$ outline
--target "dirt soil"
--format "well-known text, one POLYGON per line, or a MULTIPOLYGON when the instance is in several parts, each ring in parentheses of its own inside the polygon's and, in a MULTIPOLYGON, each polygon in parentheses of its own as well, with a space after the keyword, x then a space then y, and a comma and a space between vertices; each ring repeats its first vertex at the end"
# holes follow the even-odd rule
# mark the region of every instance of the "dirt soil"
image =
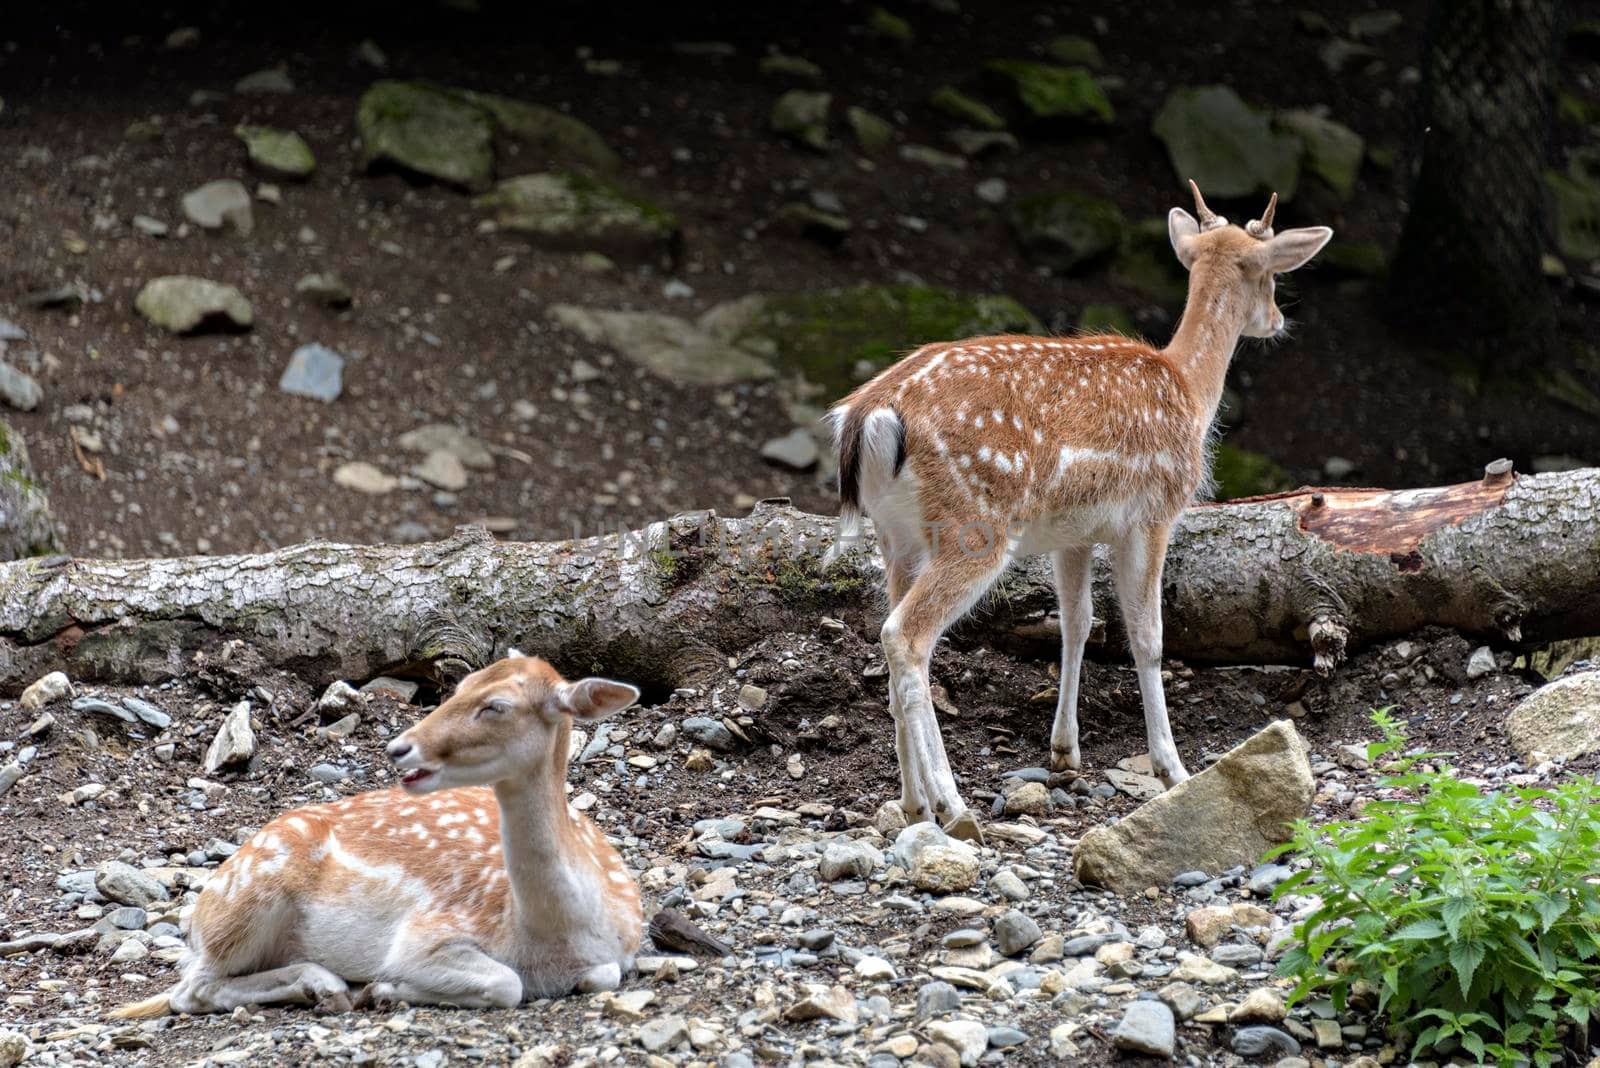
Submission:
MULTIPOLYGON (((1342 207, 1307 193, 1279 214, 1284 224, 1331 223, 1341 240, 1392 243, 1399 229, 1427 4, 1399 0, 1402 28, 1376 41, 1377 60, 1335 74, 1314 57, 1326 38, 1301 28, 1293 5, 1123 5, 1078 12, 1043 3, 908 6, 916 44, 908 49, 861 32, 867 5, 488 5, 478 14, 425 3, 344 6, 171 4, 161 9, 70 0, 8 12, 0 58, 0 311, 31 334, 10 356, 40 379, 46 398, 37 411, 15 415, 77 554, 126 556, 255 550, 320 537, 359 542, 444 536, 456 523, 493 518, 509 537, 545 539, 638 525, 687 508, 735 509, 780 494, 816 511, 830 506, 815 477, 767 465, 758 446, 791 426, 780 383, 717 389, 669 384, 548 323, 544 308, 557 301, 688 314, 749 293, 908 280, 1015 295, 1055 330, 1071 327, 1087 303, 1123 303, 1150 337, 1164 340, 1179 309, 1115 286, 1103 270, 1069 278, 1042 274, 1023 258, 1002 216, 972 193, 980 179, 1003 177, 1014 197, 1063 185, 1111 196, 1131 220, 1163 216, 1180 188, 1148 123, 1169 88, 1222 81, 1275 108, 1324 105, 1398 163, 1364 168, 1355 198, 1342 207), (359 93, 384 73, 500 92, 572 111, 619 149, 627 179, 684 218, 682 258, 594 276, 506 234, 481 234, 467 196, 442 187, 359 173, 352 125, 359 93), (1064 32, 1097 40, 1119 114, 1116 126, 1092 137, 1019 127, 1022 147, 947 175, 889 154, 868 163, 844 146, 826 155, 794 149, 766 129, 769 106, 788 83, 758 73, 758 59, 772 47, 820 63, 823 89, 894 119, 904 141, 943 146, 951 123, 925 102, 946 81, 982 92, 981 60, 1036 55, 1041 42, 1064 32), (255 235, 148 238, 129 224, 141 212, 178 228, 182 193, 216 177, 257 182, 232 131, 242 121, 298 129, 320 160, 308 183, 282 183, 282 204, 255 203, 255 235), (350 459, 404 472, 415 460, 395 444, 408 428, 434 421, 457 423, 501 449, 496 467, 455 494, 408 490, 373 498, 332 485, 330 471, 350 459), (144 280, 163 273, 193 273, 240 285, 257 309, 249 334, 174 339, 147 326, 130 306, 144 280), (344 395, 332 405, 281 395, 275 385, 292 349, 313 340, 348 355, 344 395), (810 189, 836 194, 857 226, 838 250, 768 226, 778 206, 810 189), (354 308, 330 313, 294 295, 301 275, 332 269, 354 287, 354 308), (64 412, 88 404, 103 452, 79 463, 64 412), (254 96, 225 93, 246 73, 284 67, 296 91, 254 96), (27 308, 22 296, 70 283, 91 294, 81 309, 27 308), (166 51, 165 36, 182 25, 200 30, 197 48, 166 51), (732 44, 733 55, 684 54, 674 41, 732 44), (354 57, 368 37, 388 56, 385 73, 354 57), (574 381, 577 360, 602 370, 598 381, 574 381), (687 283, 691 297, 664 296, 667 281, 687 283), (590 60, 618 63, 616 75, 591 73, 590 60)), ((1298 276, 1283 302, 1298 325, 1289 341, 1245 350, 1235 364, 1227 440, 1274 457, 1296 481, 1319 481, 1328 457, 1351 460, 1353 482, 1406 486, 1473 478, 1493 456, 1600 458, 1594 418, 1546 398, 1525 381, 1480 389, 1472 378, 1395 340, 1374 315, 1374 287, 1313 270, 1298 276)), ((1570 283, 1551 284, 1571 337, 1600 337, 1599 308, 1570 283)), ((1573 54, 1565 81, 1581 97, 1600 95, 1593 57, 1573 54)), ((1337 29, 1370 4, 1344 0, 1316 8, 1337 29)), ((1218 203, 1232 216, 1260 206, 1218 203)))
MULTIPOLYGON (((906 883, 870 882, 853 893, 817 885, 791 865, 708 860, 696 850, 694 823, 704 819, 745 819, 752 843, 793 839, 752 815, 761 805, 789 810, 798 829, 860 834, 881 802, 899 793, 876 645, 825 620, 815 633, 776 634, 733 658, 725 675, 663 704, 624 712, 610 740, 621 747, 572 768, 572 795, 595 799, 590 813, 620 846, 630 869, 672 873, 646 885, 646 914, 733 862, 748 900, 699 921, 734 946, 734 957, 684 972, 675 983, 635 975, 624 988, 656 990, 655 1012, 678 1012, 738 1032, 736 1017, 754 1008, 762 982, 786 991, 797 981, 834 981, 837 960, 773 964, 773 953, 799 950, 800 929, 753 917, 747 905, 774 900, 816 910, 804 928, 831 927, 842 945, 893 956, 905 978, 890 985, 899 1003, 949 930, 984 922, 938 911, 911 917, 874 904, 892 893, 917 895, 906 883), (686 739, 657 744, 662 726, 733 705, 741 686, 764 687, 767 703, 749 721, 750 744, 719 755, 714 770, 688 771, 686 739), (655 759, 648 770, 623 765, 623 755, 655 759)), ((171 714, 173 726, 163 733, 53 704, 54 725, 31 739, 24 734, 36 717, 12 702, 0 704, 0 736, 38 745, 27 774, 1 803, 8 835, 0 875, 0 941, 42 931, 68 932, 87 925, 56 880, 110 858, 186 865, 185 855, 242 839, 288 807, 390 784, 384 741, 423 714, 421 709, 375 696, 354 735, 342 741, 320 736, 313 697, 297 680, 270 671, 255 677, 203 672, 159 687, 81 689, 108 698, 138 694, 171 714), (202 778, 201 761, 224 711, 241 698, 257 707, 258 751, 247 770, 202 778), (336 784, 313 782, 308 769, 329 763, 345 770, 336 784), (88 782, 109 788, 93 801, 75 805, 66 796, 88 782), (176 743, 168 760, 155 752, 160 741, 176 743)), ((95 1050, 98 1063, 174 1064, 229 1050, 269 1050, 285 1064, 316 1049, 350 1063, 385 1063, 443 1048, 452 1062, 508 1063, 522 1052, 554 1043, 553 1063, 579 1062, 619 1043, 630 1063, 642 1055, 595 998, 575 997, 495 1013, 426 1009, 316 1016, 301 1008, 133 1025, 108 1020, 105 1009, 152 993, 174 982, 175 968, 153 956, 133 964, 115 963, 91 944, 72 956, 46 951, 0 959, 5 1016, 57 1050, 95 1050)), ((1502 732, 1503 717, 1536 681, 1507 670, 1466 681, 1467 642, 1441 631, 1362 653, 1326 683, 1297 668, 1203 669, 1169 664, 1174 731, 1191 771, 1288 711, 1310 744, 1318 777, 1317 820, 1349 815, 1355 798, 1371 795, 1373 775, 1333 763, 1339 745, 1373 740, 1367 709, 1392 705, 1418 747, 1457 753, 1462 772, 1494 781, 1520 770, 1502 732)), ((933 671, 958 713, 943 715, 944 733, 963 792, 986 821, 1005 772, 1042 763, 1048 751, 1053 659, 1002 652, 973 642, 940 651, 933 671)), ((1151 897, 1121 901, 1071 880, 1069 854, 990 839, 1000 864, 1045 866, 1027 908, 1050 924, 1102 911, 1136 930, 1146 923, 1181 927, 1186 891, 1170 886, 1151 897)), ((1143 749, 1136 682, 1125 664, 1089 663, 1084 690, 1084 759, 1088 779, 1143 749)), ((745 1032, 745 1051, 785 1061, 837 1038, 822 1022, 778 1022, 745 1032)), ((1135 802, 1119 793, 1109 799, 1087 798, 1033 821, 1067 847, 1090 828, 1131 811, 1135 802)), ((1063 1018, 1048 1002, 1019 1002, 1009 1021, 1032 1037, 1007 1055, 1007 1064, 1054 1063, 1043 1034, 1063 1018)), ((1226 1029, 1190 1024, 1181 1028, 1185 1048, 1213 1061, 1226 1029)), ((1102 1029, 1079 1032, 1080 1064, 1116 1059, 1102 1029)), ((1567 770, 1593 774, 1600 760, 1588 758, 1567 770)))

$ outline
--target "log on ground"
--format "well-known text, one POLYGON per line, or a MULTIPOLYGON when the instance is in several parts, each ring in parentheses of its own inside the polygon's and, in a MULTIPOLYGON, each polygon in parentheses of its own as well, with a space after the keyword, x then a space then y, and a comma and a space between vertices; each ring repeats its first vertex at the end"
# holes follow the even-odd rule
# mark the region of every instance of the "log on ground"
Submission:
MULTIPOLYGON (((123 561, 51 557, 0 565, 0 687, 12 694, 50 669, 91 681, 150 681, 178 675, 242 642, 273 665, 316 685, 389 673, 447 680, 514 647, 543 653, 566 672, 610 672, 659 693, 693 682, 727 655, 774 631, 814 631, 821 616, 836 617, 874 636, 882 617, 881 569, 869 533, 826 568, 822 554, 835 540, 836 522, 776 501, 736 519, 690 512, 636 531, 562 542, 499 544, 480 528, 462 528, 448 540, 417 546, 355 546, 316 542, 264 554, 123 561)), ((1414 491, 1315 489, 1188 509, 1175 529, 1163 584, 1167 655, 1199 662, 1308 663, 1327 673, 1351 649, 1437 624, 1501 643, 1600 634, 1600 468, 1518 478, 1495 464, 1481 482, 1414 491)), ((1020 634, 1052 639, 1054 599, 1047 559, 1021 561, 998 585, 996 594, 958 633, 962 641, 1020 634)), ((1096 616, 1109 621, 1098 641, 1115 651, 1122 643, 1103 559, 1096 562, 1096 616)))

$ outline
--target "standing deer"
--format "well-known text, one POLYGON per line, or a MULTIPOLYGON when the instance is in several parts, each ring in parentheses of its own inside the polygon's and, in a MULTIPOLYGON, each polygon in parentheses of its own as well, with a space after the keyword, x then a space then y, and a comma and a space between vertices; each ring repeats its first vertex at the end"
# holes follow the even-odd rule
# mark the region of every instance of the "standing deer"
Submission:
POLYGON ((848 536, 864 513, 873 520, 885 562, 890 613, 880 632, 888 668, 904 809, 912 820, 935 819, 969 834, 977 830, 955 786, 930 699, 928 664, 941 633, 970 610, 1016 557, 1051 552, 1063 636, 1058 705, 1052 731, 1052 769, 1080 767, 1077 703, 1084 646, 1091 626, 1091 559, 1095 544, 1111 546, 1114 579, 1138 676, 1152 768, 1168 788, 1188 777, 1171 735, 1160 677, 1162 643, 1161 578, 1171 527, 1209 473, 1208 437, 1239 335, 1268 338, 1282 333, 1286 321, 1274 301, 1275 276, 1304 266, 1333 235, 1326 226, 1272 232, 1276 193, 1261 218, 1240 229, 1209 210, 1192 181, 1198 219, 1177 207, 1167 216, 1171 246, 1190 276, 1186 305, 1177 332, 1163 350, 1117 335, 1062 338, 999 336, 925 345, 850 394, 829 413, 835 428, 843 529, 848 536))
POLYGON ((171 991, 115 1011, 123 1018, 226 1011, 246 1003, 317 1002, 349 1009, 348 983, 370 982, 357 1000, 480 1007, 514 1007, 525 997, 614 989, 631 965, 641 940, 641 903, 635 882, 592 821, 568 807, 565 790, 572 719, 597 720, 632 705, 638 689, 596 677, 568 683, 542 659, 515 655, 465 677, 452 697, 386 747, 402 774, 400 786, 293 810, 268 824, 209 878, 191 917, 189 952, 180 981, 171 991))

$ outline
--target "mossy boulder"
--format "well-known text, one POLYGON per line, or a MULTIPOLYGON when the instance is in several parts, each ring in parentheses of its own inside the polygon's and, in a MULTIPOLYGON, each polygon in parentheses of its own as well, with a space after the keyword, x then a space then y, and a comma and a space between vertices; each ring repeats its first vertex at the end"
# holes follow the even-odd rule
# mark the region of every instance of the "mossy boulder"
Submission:
POLYGON ((881 7, 873 7, 869 13, 866 23, 866 30, 871 36, 899 44, 911 44, 915 38, 915 33, 909 21, 902 17, 894 14, 881 7))
POLYGON ((467 90, 449 90, 452 94, 480 109, 490 117, 500 135, 530 148, 542 158, 537 162, 543 167, 555 162, 577 165, 603 173, 615 172, 620 165, 620 157, 593 128, 577 119, 551 108, 506 97, 467 90))
POLYGON ((301 135, 294 131, 254 125, 241 125, 235 128, 235 133, 245 145, 251 163, 272 176, 300 179, 307 177, 314 171, 316 164, 315 156, 301 135))
POLYGON ((1041 324, 1025 307, 1009 297, 965 294, 932 286, 868 286, 777 295, 744 302, 737 316, 725 316, 707 327, 727 334, 743 348, 763 354, 783 375, 798 374, 836 398, 922 343, 986 334, 1041 331, 1041 324))
POLYGON ((1063 190, 1033 195, 1019 200, 1011 211, 1011 223, 1019 241, 1033 259, 1056 270, 1070 272, 1098 262, 1116 252, 1121 244, 1126 223, 1121 212, 1110 200, 1073 190, 1063 190))
POLYGON ((1316 112, 1305 110, 1291 110, 1277 114, 1275 124, 1297 137, 1304 147, 1302 161, 1305 168, 1322 181, 1343 201, 1352 195, 1365 153, 1365 144, 1361 136, 1349 128, 1316 112))
POLYGON ((59 552, 62 540, 60 527, 51 511, 47 495, 35 475, 24 439, 9 424, 0 420, 0 561, 10 561, 59 552))
POLYGON ((1175 89, 1169 94, 1154 119, 1151 130, 1165 144, 1172 164, 1180 179, 1193 179, 1208 198, 1233 198, 1278 192, 1281 201, 1291 200, 1298 182, 1302 143, 1294 133, 1275 126, 1269 114, 1247 104, 1233 89, 1223 86, 1175 89))
POLYGON ((1223 442, 1216 446, 1212 468, 1212 476, 1215 487, 1215 499, 1221 501, 1274 493, 1292 488, 1293 482, 1286 471, 1267 456, 1223 442))
POLYGON ((938 87, 930 97, 929 104, 937 110, 968 125, 988 130, 1002 130, 1006 124, 1005 119, 991 108, 950 85, 938 87))
POLYGON ((475 200, 476 206, 492 212, 501 229, 527 235, 546 247, 647 252, 670 248, 676 241, 680 227, 675 215, 602 180, 571 172, 547 172, 506 179, 475 200))
POLYGON ((774 131, 801 144, 819 151, 826 151, 828 147, 827 119, 833 96, 829 93, 803 90, 791 90, 784 93, 774 102, 769 121, 774 131))
POLYGON ((1068 66, 1079 66, 1100 70, 1104 65, 1104 58, 1098 46, 1087 38, 1075 35, 1064 35, 1052 39, 1046 47, 1051 58, 1061 64, 1068 66))
POLYGON ((418 83, 384 80, 373 84, 361 97, 357 113, 357 128, 361 140, 363 165, 370 168, 388 166, 475 191, 486 189, 494 179, 494 122, 482 108, 438 88, 418 83))
POLYGON ((1563 255, 1577 259, 1600 257, 1600 153, 1579 151, 1574 153, 1566 173, 1551 171, 1546 173, 1546 182, 1553 200, 1557 248, 1563 255))
POLYGON ((859 147, 868 154, 876 154, 885 151, 893 144, 895 133, 894 128, 889 122, 866 110, 857 106, 850 106, 846 112, 846 119, 851 128, 859 147))
POLYGON ((1019 60, 993 60, 986 64, 987 71, 1009 83, 1019 102, 1037 119, 1068 120, 1092 124, 1108 125, 1114 121, 1114 110, 1109 99, 1091 71, 1083 66, 1066 66, 1019 60))
POLYGON ((1084 306, 1078 318, 1077 326, 1080 331, 1091 334, 1103 334, 1112 333, 1130 337, 1137 336, 1137 328, 1132 316, 1125 308, 1119 305, 1102 303, 1093 303, 1084 306))
POLYGON ((1166 306, 1181 306, 1187 295, 1188 277, 1172 250, 1164 218, 1142 219, 1127 228, 1123 246, 1111 268, 1111 279, 1116 285, 1135 290, 1166 306))

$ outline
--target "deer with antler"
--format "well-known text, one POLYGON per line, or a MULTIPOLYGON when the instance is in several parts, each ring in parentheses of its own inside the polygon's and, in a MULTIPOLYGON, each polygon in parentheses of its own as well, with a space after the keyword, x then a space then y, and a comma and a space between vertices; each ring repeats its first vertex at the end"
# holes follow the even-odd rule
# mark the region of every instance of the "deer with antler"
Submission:
POLYGON ((1273 232, 1276 193, 1261 218, 1240 228, 1210 210, 1192 181, 1197 218, 1176 207, 1167 216, 1170 243, 1189 276, 1187 301, 1177 331, 1164 349, 1118 335, 1063 337, 995 336, 924 345, 850 394, 829 413, 835 428, 842 524, 847 535, 863 514, 872 519, 886 568, 889 613, 880 633, 889 673, 903 806, 911 820, 935 819, 962 832, 977 832, 955 785, 930 698, 929 667, 934 646, 945 630, 973 607, 1014 559, 1052 553, 1062 635, 1059 698, 1051 736, 1051 767, 1059 771, 1080 767, 1077 703, 1084 648, 1091 625, 1091 561, 1096 544, 1111 547, 1113 577, 1136 669, 1153 771, 1169 787, 1189 777, 1172 738, 1160 676, 1162 646, 1161 577, 1172 525, 1209 476, 1208 437, 1239 336, 1271 338, 1286 328, 1275 298, 1275 276, 1304 266, 1333 235, 1325 226, 1273 232))
POLYGON ((629 685, 595 677, 567 683, 546 661, 514 654, 464 678, 452 697, 386 747, 401 774, 400 786, 293 810, 267 824, 209 878, 189 920, 190 951, 179 983, 170 991, 115 1011, 122 1018, 228 1011, 240 1005, 309 1002, 350 1009, 349 983, 369 983, 355 1001, 449 1004, 471 1008, 512 1007, 524 998, 617 988, 641 942, 642 917, 638 887, 617 853, 588 817, 568 807, 565 790, 572 720, 598 720, 632 705, 640 691, 629 685))

